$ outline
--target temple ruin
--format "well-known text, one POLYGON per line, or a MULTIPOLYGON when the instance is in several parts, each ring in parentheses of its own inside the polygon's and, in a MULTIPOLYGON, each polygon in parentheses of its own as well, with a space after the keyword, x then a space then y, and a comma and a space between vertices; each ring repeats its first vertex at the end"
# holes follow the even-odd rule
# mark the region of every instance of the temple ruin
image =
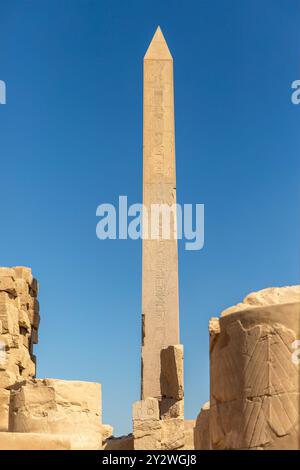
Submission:
MULTIPOLYGON (((165 240, 159 232, 156 239, 143 239, 142 270, 142 294, 141 397, 132 407, 132 434, 119 437, 114 436, 112 426, 102 423, 101 385, 96 383, 42 378, 36 378, 36 359, 33 346, 37 343, 40 318, 38 296, 38 282, 32 275, 31 269, 26 267, 0 268, 0 449, 25 449, 162 450, 275 449, 300 449, 299 411, 300 399, 299 361, 292 361, 295 341, 300 339, 300 286, 274 287, 249 294, 242 302, 224 311, 209 321, 208 330, 210 342, 210 386, 209 401, 204 404, 199 403, 199 415, 193 420, 186 420, 184 414, 184 352, 179 333, 178 270, 177 239, 165 240)), ((173 59, 162 33, 158 27, 144 58, 143 203, 147 208, 152 204, 176 204, 175 144, 173 82, 173 59)), ((170 222, 176 234, 176 215, 170 222)))

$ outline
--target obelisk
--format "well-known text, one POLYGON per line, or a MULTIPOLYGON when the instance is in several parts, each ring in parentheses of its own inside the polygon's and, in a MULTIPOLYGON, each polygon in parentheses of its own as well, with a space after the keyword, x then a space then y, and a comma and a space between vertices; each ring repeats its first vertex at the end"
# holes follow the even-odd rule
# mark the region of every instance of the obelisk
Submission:
MULTIPOLYGON (((173 237, 171 228, 171 239, 165 239, 160 230, 157 239, 151 239, 151 205, 156 204, 165 204, 169 206, 176 204, 175 142, 174 121, 173 72, 173 60, 166 42, 160 28, 158 27, 144 58, 143 122, 143 203, 148 215, 148 238, 143 238, 142 247, 142 375, 141 398, 153 397, 158 399, 162 398, 161 385, 162 380, 160 358, 162 349, 179 343, 178 269, 177 237, 173 237)), ((176 216, 173 220, 176 228, 176 216)), ((161 221, 159 226, 161 230, 161 221)))

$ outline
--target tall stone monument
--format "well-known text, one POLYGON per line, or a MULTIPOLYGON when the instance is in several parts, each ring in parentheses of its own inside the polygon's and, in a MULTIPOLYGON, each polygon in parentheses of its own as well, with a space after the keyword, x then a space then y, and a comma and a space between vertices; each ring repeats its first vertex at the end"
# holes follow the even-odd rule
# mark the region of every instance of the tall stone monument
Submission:
POLYGON ((176 203, 175 144, 174 121, 173 74, 173 60, 162 32, 158 26, 144 58, 143 134, 143 203, 148 215, 148 239, 143 239, 142 270, 142 322, 143 326, 142 337, 142 399, 152 397, 160 399, 162 395, 161 384, 161 349, 179 343, 178 271, 177 240, 173 235, 176 228, 176 213, 170 220, 170 239, 163 239, 161 227, 161 222, 151 220, 151 205, 156 204, 164 204, 171 206, 176 203), (153 239, 151 231, 156 222, 157 239, 153 239))
POLYGON ((142 355, 141 400, 133 405, 133 433, 135 449, 180 449, 185 445, 183 366, 183 347, 179 343, 178 269, 177 238, 175 150, 173 80, 173 60, 162 32, 158 27, 144 58, 143 138, 143 243, 142 266, 142 355))

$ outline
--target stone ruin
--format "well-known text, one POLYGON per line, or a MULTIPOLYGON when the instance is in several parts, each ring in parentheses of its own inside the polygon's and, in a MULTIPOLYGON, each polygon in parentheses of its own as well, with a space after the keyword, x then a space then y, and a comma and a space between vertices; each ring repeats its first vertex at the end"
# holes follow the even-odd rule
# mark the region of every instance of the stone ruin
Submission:
MULTIPOLYGON (((299 416, 299 366, 297 361, 292 362, 293 344, 300 336, 300 286, 265 289, 248 295, 242 303, 224 311, 219 318, 212 318, 209 323, 210 347, 210 401, 203 405, 196 420, 184 420, 184 354, 179 335, 178 273, 177 239, 165 239, 159 233, 157 238, 143 238, 142 295, 141 400, 133 404, 133 433, 127 436, 113 437, 113 428, 102 423, 101 384, 86 382, 36 378, 36 360, 32 349, 37 342, 39 322, 38 285, 29 268, 20 267, 0 269, 0 449, 104 449, 108 450, 269 449, 300 449, 299 416)), ((176 204, 175 145, 173 86, 173 59, 162 33, 158 27, 144 58, 144 125, 143 148, 143 205, 148 209, 154 204, 176 204)), ((173 217, 173 229, 177 227, 173 217)))
POLYGON ((206 404, 198 417, 198 429, 205 428, 204 432, 196 431, 199 448, 222 449, 300 449, 299 411, 300 401, 299 385, 300 379, 298 362, 292 359, 295 341, 300 339, 300 286, 285 287, 264 289, 248 295, 243 302, 224 311, 219 318, 213 318, 209 324, 210 342, 210 405, 206 404))
POLYGON ((161 349, 161 398, 147 397, 133 404, 133 433, 119 438, 113 436, 113 428, 102 423, 101 385, 97 383, 35 378, 36 359, 33 353, 33 345, 37 343, 39 322, 38 284, 27 267, 10 268, 0 268, 0 339, 1 343, 0 370, 0 449, 82 449, 109 450, 236 449, 300 449, 299 416, 300 397, 299 386, 299 366, 296 361, 292 361, 293 343, 300 338, 300 286, 265 289, 248 295, 243 302, 222 312, 219 318, 212 318, 209 323, 210 347, 210 401, 203 405, 196 420, 184 420, 183 348, 180 344, 161 349))
POLYGON ((112 432, 112 427, 101 425, 101 386, 95 383, 49 379, 36 379, 36 359, 33 353, 33 347, 38 341, 38 330, 40 318, 37 296, 38 292, 38 282, 32 277, 31 269, 23 267, 0 268, 0 344, 1 348, 0 357, 0 449, 102 449, 102 438, 106 439, 112 432))

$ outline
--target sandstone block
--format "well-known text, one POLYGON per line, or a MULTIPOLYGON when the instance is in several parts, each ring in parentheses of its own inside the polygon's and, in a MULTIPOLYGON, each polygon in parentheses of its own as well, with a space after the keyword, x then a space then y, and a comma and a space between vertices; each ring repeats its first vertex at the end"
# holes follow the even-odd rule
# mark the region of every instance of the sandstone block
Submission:
MULTIPOLYGON (((19 335, 1 334, 0 336, 0 340, 2 348, 0 349, 3 349, 4 345, 6 350, 14 348, 18 348, 19 346, 20 341, 19 340, 19 335)), ((0 370, 2 370, 1 364, 3 361, 2 359, 0 365, 0 370)), ((4 369, 5 371, 5 366, 4 369)))
POLYGON ((16 377, 18 377, 18 373, 17 366, 14 367, 16 368, 12 371, 6 370, 2 371, 1 369, 0 374, 0 389, 4 389, 9 387, 15 384, 16 382, 16 377))
POLYGON ((159 419, 159 407, 158 400, 153 398, 149 398, 133 403, 133 424, 134 450, 161 449, 161 423, 159 419))
POLYGON ((0 268, 0 326, 1 324, 0 338, 1 344, 5 345, 5 361, 1 360, 0 365, 0 387, 9 387, 25 379, 35 377, 35 358, 33 354, 33 345, 38 342, 39 308, 38 302, 35 297, 37 290, 37 284, 33 277, 29 268, 18 267, 16 268, 0 268))
POLYGON ((161 354, 161 389, 163 397, 172 398, 178 400, 182 400, 184 395, 184 388, 183 365, 183 345, 173 345, 166 348, 162 349, 161 354))
POLYGON ((160 408, 160 417, 162 420, 167 419, 179 418, 184 419, 184 400, 180 400, 165 398, 163 398, 160 402, 159 404, 160 408))
POLYGON ((167 420, 161 421, 161 429, 162 427, 161 436, 161 448, 165 450, 171 450, 182 449, 185 444, 185 431, 184 420, 180 419, 169 419, 167 420))
POLYGON ((134 441, 134 450, 157 450, 161 449, 161 426, 160 421, 145 421, 135 425, 133 429, 134 441))
POLYGON ((13 268, 4 267, 0 267, 0 277, 10 277, 14 278, 15 277, 15 273, 13 268))
POLYGON ((101 429, 102 437, 102 441, 105 442, 105 441, 113 436, 113 427, 111 425, 103 424, 102 423, 101 429))
POLYGON ((10 431, 17 432, 32 432, 56 434, 68 434, 73 435, 72 441, 76 447, 81 448, 85 446, 87 441, 99 448, 100 439, 102 443, 101 430, 101 385, 89 382, 69 381, 50 379, 41 380, 35 379, 31 381, 26 381, 17 388, 11 392, 11 404, 10 431))
POLYGON ((2 276, 4 277, 0 277, 0 291, 6 292, 14 297, 18 296, 17 295, 16 287, 15 286, 14 279, 11 277, 6 276, 8 277, 2 276))
POLYGON ((13 305, 9 303, 0 303, 0 318, 2 325, 2 333, 8 333, 12 335, 18 335, 19 333, 19 322, 18 324, 19 314, 18 309, 13 305))
POLYGON ((6 292, 2 291, 0 291, 0 303, 11 303, 9 304, 16 306, 14 307, 18 307, 18 299, 10 294, 6 292))
POLYGON ((159 420, 159 407, 158 400, 154 398, 146 398, 148 399, 138 401, 133 404, 133 420, 139 421, 158 420, 159 420))
POLYGON ((31 285, 33 280, 32 272, 31 268, 25 267, 14 267, 13 269, 15 278, 19 278, 23 279, 28 283, 26 284, 31 285))
POLYGON ((20 328, 22 328, 26 330, 26 332, 30 332, 31 330, 31 326, 30 321, 28 315, 28 313, 22 309, 20 309, 19 312, 19 324, 20 328))

